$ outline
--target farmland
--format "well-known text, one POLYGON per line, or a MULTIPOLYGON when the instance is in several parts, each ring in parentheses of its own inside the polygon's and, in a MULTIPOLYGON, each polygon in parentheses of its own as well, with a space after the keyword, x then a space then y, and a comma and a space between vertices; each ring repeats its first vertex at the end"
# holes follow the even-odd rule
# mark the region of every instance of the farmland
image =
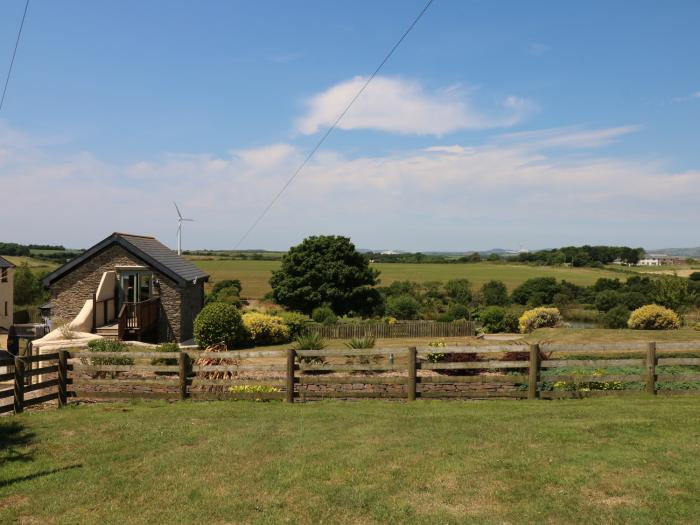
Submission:
MULTIPOLYGON (((408 280, 420 282, 433 281, 446 281, 451 279, 464 278, 469 279, 476 288, 490 280, 501 280, 511 290, 526 280, 535 277, 552 277, 569 281, 579 285, 592 285, 599 277, 621 277, 613 271, 588 268, 578 268, 554 267, 482 262, 466 264, 436 263, 380 263, 371 265, 381 272, 380 279, 383 286, 395 281, 408 280)), ((202 269, 210 274, 213 282, 228 279, 240 279, 243 286, 243 296, 251 298, 259 298, 270 291, 269 283, 270 273, 281 265, 278 261, 263 261, 195 258, 193 262, 202 269)))
POLYGON ((168 523, 532 523, 693 523, 697 520, 700 466, 698 397, 651 398, 642 395, 629 397, 549 402, 538 401, 420 402, 411 404, 364 401, 351 403, 325 402, 294 406, 275 402, 145 403, 92 405, 29 413, 0 419, 0 523, 88 523, 113 524, 168 523))

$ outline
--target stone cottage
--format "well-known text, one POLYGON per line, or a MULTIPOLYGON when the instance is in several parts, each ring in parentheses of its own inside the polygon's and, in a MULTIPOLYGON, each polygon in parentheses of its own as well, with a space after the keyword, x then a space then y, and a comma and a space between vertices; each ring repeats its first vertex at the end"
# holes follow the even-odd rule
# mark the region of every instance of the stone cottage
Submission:
POLYGON ((153 237, 120 233, 114 233, 50 274, 42 282, 51 291, 51 315, 53 319, 68 322, 79 331, 91 332, 108 337, 123 340, 131 339, 150 342, 185 341, 193 337, 193 321, 204 304, 204 284, 210 276, 153 237))
POLYGON ((0 330, 7 330, 13 323, 13 298, 14 288, 13 277, 15 266, 4 258, 0 257, 0 330))

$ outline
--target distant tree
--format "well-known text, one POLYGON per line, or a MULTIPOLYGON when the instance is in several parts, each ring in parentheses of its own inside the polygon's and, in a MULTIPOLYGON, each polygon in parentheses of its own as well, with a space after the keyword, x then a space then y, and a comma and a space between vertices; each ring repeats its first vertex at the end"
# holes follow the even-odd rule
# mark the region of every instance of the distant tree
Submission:
POLYGON ((242 286, 240 280, 223 280, 216 283, 214 285, 211 292, 207 295, 205 303, 206 304, 217 302, 231 304, 237 307, 241 306, 241 301, 240 294, 242 290, 242 286))
POLYGON ((406 294, 388 298, 386 304, 386 314, 397 319, 406 320, 417 319, 420 308, 420 304, 413 296, 406 294))
POLYGON ((491 280, 484 284, 481 289, 481 294, 484 305, 489 306, 504 306, 510 303, 506 286, 503 282, 496 280, 491 280))
POLYGON ((501 257, 496 253, 492 253, 488 255, 487 259, 489 262, 493 262, 500 261, 501 259, 501 257))
POLYGON ((512 291, 512 301, 524 305, 538 306, 548 304, 552 304, 555 294, 559 293, 561 289, 555 278, 548 277, 530 278, 512 291))
POLYGON ((294 310, 309 314, 317 307, 327 304, 338 315, 351 314, 370 315, 382 308, 382 297, 374 287, 378 282, 379 271, 369 267, 369 259, 357 251, 349 238, 340 236, 314 236, 306 239, 300 244, 292 248, 282 257, 280 269, 273 272, 270 282, 274 300, 278 303, 294 310))
POLYGON ((453 279, 446 282, 445 288, 447 295, 452 301, 460 304, 467 305, 472 301, 473 297, 470 280, 465 279, 453 279))
POLYGON ((32 271, 27 262, 23 262, 16 268, 14 278, 14 302, 18 305, 32 305, 43 301, 46 295, 42 287, 41 279, 44 274, 36 274, 32 271))

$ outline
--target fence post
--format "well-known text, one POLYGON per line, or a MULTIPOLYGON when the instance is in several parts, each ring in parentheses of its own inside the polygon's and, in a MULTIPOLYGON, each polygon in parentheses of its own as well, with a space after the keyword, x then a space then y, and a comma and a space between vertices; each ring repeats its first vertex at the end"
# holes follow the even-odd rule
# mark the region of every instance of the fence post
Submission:
POLYGON ((96 333, 97 323, 97 312, 96 310, 97 306, 96 293, 92 293, 92 326, 91 333, 96 333))
POLYGON ((24 398, 25 377, 24 372, 24 361, 19 356, 15 356, 14 361, 15 374, 14 379, 14 413, 17 414, 23 412, 24 398))
POLYGON ((534 344, 529 347, 530 351, 529 362, 528 395, 528 399, 537 399, 538 389, 538 382, 540 374, 540 348, 538 344, 534 344))
POLYGON ((189 355, 185 352, 180 352, 179 357, 179 378, 180 396, 180 400, 185 400, 187 397, 188 375, 189 377, 190 368, 189 355))
POLYGON ((646 366, 646 392, 655 395, 656 393, 656 387, 655 383, 656 377, 656 342, 650 342, 647 347, 646 366))
POLYGON ((294 385, 295 381, 294 377, 295 363, 296 352, 294 348, 287 349, 287 360, 286 383, 286 399, 285 399, 287 403, 294 403, 294 385))
POLYGON ((68 373, 68 361, 67 352, 64 350, 59 350, 58 363, 58 404, 59 408, 65 407, 67 404, 67 395, 68 373))
POLYGON ((407 389, 407 401, 415 401, 416 397, 416 377, 417 351, 416 347, 410 347, 408 350, 408 366, 407 389))

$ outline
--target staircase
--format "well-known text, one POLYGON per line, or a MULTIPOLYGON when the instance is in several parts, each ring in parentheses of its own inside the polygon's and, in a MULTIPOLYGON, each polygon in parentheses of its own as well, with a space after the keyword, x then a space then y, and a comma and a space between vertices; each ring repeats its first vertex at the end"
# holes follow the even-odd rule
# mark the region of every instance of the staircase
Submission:
POLYGON ((114 324, 101 326, 96 329, 96 333, 106 339, 113 340, 118 340, 118 324, 114 324))

